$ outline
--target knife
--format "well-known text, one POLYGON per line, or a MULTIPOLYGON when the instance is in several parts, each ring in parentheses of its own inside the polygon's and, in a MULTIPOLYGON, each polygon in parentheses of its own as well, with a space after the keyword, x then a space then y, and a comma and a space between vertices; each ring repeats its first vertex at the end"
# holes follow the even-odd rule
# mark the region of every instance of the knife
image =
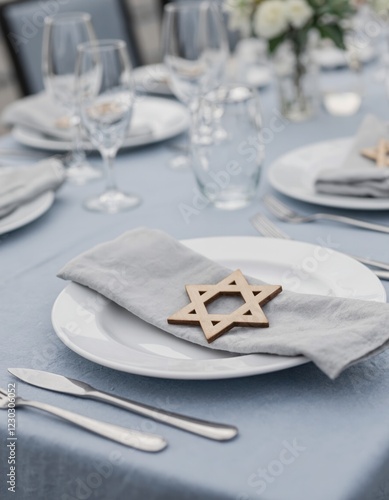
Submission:
POLYGON ((20 368, 9 368, 8 371, 17 378, 31 385, 58 392, 96 400, 106 402, 171 426, 211 439, 219 441, 224 441, 233 439, 238 433, 238 429, 232 426, 209 422, 202 420, 159 409, 154 407, 109 394, 98 390, 91 386, 81 381, 50 372, 20 368))

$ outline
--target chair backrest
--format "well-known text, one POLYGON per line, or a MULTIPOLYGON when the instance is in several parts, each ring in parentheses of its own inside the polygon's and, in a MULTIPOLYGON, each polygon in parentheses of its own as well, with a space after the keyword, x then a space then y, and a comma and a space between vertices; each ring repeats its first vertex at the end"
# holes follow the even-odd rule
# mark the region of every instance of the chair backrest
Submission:
POLYGON ((44 88, 41 70, 41 58, 43 29, 45 16, 54 15, 60 12, 81 11, 90 13, 95 31, 98 38, 113 38, 126 40, 133 66, 138 66, 140 62, 139 53, 130 16, 125 0, 16 0, 0 6, 0 23, 22 92, 26 95, 37 93, 44 88))

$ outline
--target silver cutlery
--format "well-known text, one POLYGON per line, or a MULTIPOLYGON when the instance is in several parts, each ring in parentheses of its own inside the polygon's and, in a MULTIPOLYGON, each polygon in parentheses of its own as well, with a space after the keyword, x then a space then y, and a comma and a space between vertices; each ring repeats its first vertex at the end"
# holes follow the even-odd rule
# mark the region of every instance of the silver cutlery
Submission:
MULTIPOLYGON (((150 452, 157 452, 163 450, 167 445, 166 440, 160 436, 141 432, 134 430, 100 421, 44 403, 23 399, 18 396, 15 400, 15 406, 26 406, 38 409, 54 415, 62 419, 70 422, 80 427, 126 446, 140 450, 150 452)), ((0 409, 8 409, 8 394, 2 389, 0 389, 0 409)))
MULTIPOLYGON (((258 232, 264 236, 274 238, 291 240, 292 238, 277 227, 265 216, 261 214, 256 214, 251 220, 252 225, 258 232)), ((380 279, 389 280, 389 264, 388 264, 370 259, 358 257, 350 254, 345 254, 366 265, 372 266, 373 267, 380 268, 380 270, 372 270, 380 279)))
POLYGON ((163 410, 104 392, 100 391, 89 385, 83 382, 60 375, 48 372, 30 369, 16 368, 9 368, 8 371, 16 377, 25 382, 38 387, 54 391, 97 400, 112 404, 125 409, 171 426, 211 439, 219 441, 224 441, 233 439, 238 433, 237 427, 222 424, 214 423, 198 419, 163 410))
POLYGON ((263 200, 267 208, 278 218, 286 222, 295 223, 302 223, 311 222, 319 220, 327 220, 342 223, 356 227, 385 233, 389 233, 389 226, 367 222, 353 218, 339 215, 322 213, 318 213, 306 216, 298 213, 293 210, 276 198, 270 195, 266 195, 263 200))

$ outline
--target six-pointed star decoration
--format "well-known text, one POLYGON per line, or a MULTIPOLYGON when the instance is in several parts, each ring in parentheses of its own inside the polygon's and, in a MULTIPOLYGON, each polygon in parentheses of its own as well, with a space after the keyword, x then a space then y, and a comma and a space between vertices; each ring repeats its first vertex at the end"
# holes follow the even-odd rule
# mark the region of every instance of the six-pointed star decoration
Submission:
POLYGON ((389 141, 384 139, 380 139, 376 147, 366 148, 361 151, 362 156, 375 161, 377 167, 389 167, 389 141))
POLYGON ((268 327, 269 323, 261 307, 272 299, 282 291, 282 287, 278 285, 250 285, 245 278, 240 270, 237 270, 215 285, 186 285, 186 290, 191 301, 189 304, 169 317, 167 321, 171 324, 200 325, 208 342, 212 342, 220 336, 236 326, 268 327), (209 314, 205 306, 221 295, 241 295, 245 303, 230 314, 209 314))

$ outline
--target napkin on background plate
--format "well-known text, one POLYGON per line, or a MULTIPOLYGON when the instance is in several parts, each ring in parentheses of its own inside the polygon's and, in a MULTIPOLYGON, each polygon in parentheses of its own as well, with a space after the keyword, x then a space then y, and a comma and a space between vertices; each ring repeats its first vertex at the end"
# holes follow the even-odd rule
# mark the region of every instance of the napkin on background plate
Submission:
MULTIPOLYGON (((72 141, 72 131, 67 128, 61 128, 56 125, 58 121, 63 121, 66 117, 67 113, 53 101, 47 93, 42 93, 27 97, 14 102, 7 107, 2 114, 2 122, 7 126, 19 126, 36 131, 53 139, 68 142, 72 141)), ((146 135, 151 133, 150 127, 139 119, 135 119, 131 125, 128 135, 130 137, 135 137, 141 135, 146 135)))
POLYGON ((65 179, 65 171, 60 161, 56 159, 48 159, 40 162, 34 166, 22 167, 14 167, 11 169, 6 169, 3 173, 0 169, 0 218, 4 217, 11 213, 20 206, 33 200, 48 191, 52 191, 56 190, 61 186, 65 179))
POLYGON ((72 137, 71 130, 64 128, 60 128, 56 126, 57 120, 61 120, 66 115, 66 111, 63 110, 53 102, 48 95, 44 93, 29 96, 14 102, 5 108, 2 117, 3 123, 8 126, 19 126, 37 131, 54 139, 65 141, 71 141, 72 137))
POLYGON ((315 180, 315 188, 318 193, 359 197, 385 198, 389 197, 389 167, 377 167, 375 162, 364 157, 360 153, 362 149, 367 148, 375 147, 380 139, 388 137, 388 125, 372 115, 367 115, 364 119, 358 131, 351 148, 345 160, 340 168, 321 170, 315 180))
MULTIPOLYGON (((185 284, 215 284, 229 275, 231 271, 189 249, 165 233, 155 230, 141 228, 125 233, 116 239, 99 245, 75 258, 63 267, 58 275, 62 279, 71 280, 94 290, 118 304, 145 321, 182 339, 210 348, 245 354, 252 353, 266 353, 291 356, 304 355, 312 361, 329 377, 334 378, 351 364, 381 350, 389 340, 389 305, 357 300, 302 294, 284 291, 263 307, 270 324, 270 328, 234 328, 208 345, 200 326, 168 325, 167 318, 189 303, 185 284)), ((218 299, 219 313, 223 310, 224 296, 218 299)), ((263 282, 249 277, 249 284, 259 284, 263 282)))

